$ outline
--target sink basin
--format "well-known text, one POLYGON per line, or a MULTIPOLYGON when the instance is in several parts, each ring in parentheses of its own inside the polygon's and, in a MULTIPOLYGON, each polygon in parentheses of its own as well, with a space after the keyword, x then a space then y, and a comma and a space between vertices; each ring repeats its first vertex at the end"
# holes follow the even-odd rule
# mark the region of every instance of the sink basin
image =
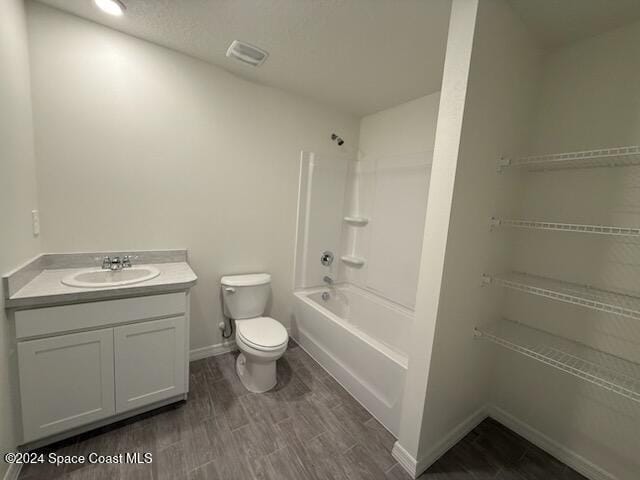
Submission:
POLYGON ((99 288, 128 285, 143 282, 159 276, 160 272, 157 268, 150 266, 125 268, 124 269, 115 271, 99 269, 76 272, 63 278, 61 282, 68 286, 84 288, 99 288))

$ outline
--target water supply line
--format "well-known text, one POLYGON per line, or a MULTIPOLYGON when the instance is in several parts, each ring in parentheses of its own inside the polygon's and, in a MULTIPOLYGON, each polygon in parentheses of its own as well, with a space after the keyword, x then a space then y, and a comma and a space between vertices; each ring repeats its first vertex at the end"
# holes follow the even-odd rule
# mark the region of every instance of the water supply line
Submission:
POLYGON ((226 326, 226 322, 225 321, 225 326, 223 330, 222 331, 222 335, 223 339, 229 339, 233 334, 234 329, 233 327, 233 323, 232 319, 224 317, 226 321, 228 321, 229 326, 229 330, 230 330, 228 335, 225 335, 226 330, 227 330, 226 326))

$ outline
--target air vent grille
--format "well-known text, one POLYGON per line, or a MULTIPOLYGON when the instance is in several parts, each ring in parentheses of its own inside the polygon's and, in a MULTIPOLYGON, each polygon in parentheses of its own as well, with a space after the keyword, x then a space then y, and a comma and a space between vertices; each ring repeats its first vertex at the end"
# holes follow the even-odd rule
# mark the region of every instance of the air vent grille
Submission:
POLYGON ((262 65, 268 56, 267 52, 259 48, 242 41, 234 40, 227 51, 226 56, 231 58, 235 58, 243 62, 253 66, 258 66, 262 65))

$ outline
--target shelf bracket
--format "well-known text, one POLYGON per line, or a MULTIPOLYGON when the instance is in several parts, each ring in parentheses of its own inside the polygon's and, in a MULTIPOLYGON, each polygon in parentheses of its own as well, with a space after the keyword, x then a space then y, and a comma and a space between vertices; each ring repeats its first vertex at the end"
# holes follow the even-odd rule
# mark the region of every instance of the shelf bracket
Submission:
POLYGON ((482 285, 480 286, 487 286, 491 284, 492 280, 491 276, 487 275, 488 274, 483 274, 482 277, 482 285))

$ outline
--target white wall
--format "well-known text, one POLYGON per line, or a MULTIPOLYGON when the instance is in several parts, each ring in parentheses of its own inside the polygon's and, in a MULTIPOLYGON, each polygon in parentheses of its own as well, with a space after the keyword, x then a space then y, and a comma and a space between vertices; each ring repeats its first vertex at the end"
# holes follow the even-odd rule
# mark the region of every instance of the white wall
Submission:
POLYGON ((394 449, 398 446, 410 456, 413 463, 419 462, 422 423, 425 409, 425 401, 439 301, 441 292, 445 257, 453 194, 459 151, 464 105, 466 99, 471 51, 473 42, 478 4, 477 0, 470 2, 453 0, 449 29, 437 126, 425 224, 429 227, 425 229, 420 265, 415 317, 411 332, 408 369, 404 394, 399 437, 394 449))
POLYGON ((366 227, 344 226, 343 237, 344 253, 365 258, 366 264, 362 269, 344 268, 344 278, 359 286, 368 289, 409 308, 414 308, 430 173, 440 92, 437 92, 362 118, 360 125, 359 159, 352 170, 349 184, 348 203, 345 214, 365 216, 370 220, 366 227))
POLYGON ((281 91, 241 80, 219 68, 38 4, 29 2, 28 9, 39 191, 41 197, 43 234, 47 251, 116 250, 188 247, 191 263, 200 279, 192 297, 192 348, 219 343, 222 339, 216 325, 221 319, 218 280, 222 274, 262 271, 272 272, 274 299, 271 315, 288 325, 293 259, 300 150, 335 152, 336 147, 328 137, 336 130, 352 145, 358 142, 358 123, 355 118, 281 91))
POLYGON ((363 117, 360 122, 360 129, 359 150, 364 157, 389 157, 419 153, 433 153, 436 130, 436 125, 440 93, 436 92, 370 115, 363 117))
POLYGON ((399 444, 425 467, 441 453, 450 433, 483 408, 490 397, 492 361, 492 349, 473 338, 473 330, 476 325, 494 319, 500 312, 499 292, 481 288, 481 275, 489 269, 504 267, 508 259, 509 243, 490 232, 488 222, 491 215, 510 214, 518 185, 496 174, 497 160, 502 154, 522 147, 528 132, 528 116, 535 90, 538 54, 521 23, 504 0, 454 0, 449 34, 429 196, 411 352, 399 444))
POLYGON ((537 119, 531 139, 533 152, 557 152, 566 149, 585 149, 636 144, 640 139, 640 68, 636 60, 640 54, 640 46, 637 41, 640 36, 640 21, 574 44, 553 52, 545 57, 540 97, 535 114, 537 119))
MULTIPOLYGON (((33 145, 33 134, 27 41, 24 7, 21 0, 5 0, 0 5, 0 106, 0 197, 0 224, 2 228, 0 236, 0 272, 6 272, 37 254, 40 248, 39 239, 33 237, 31 230, 31 210, 37 208, 36 179, 33 145)), ((14 335, 12 325, 6 318, 2 296, 0 294, 0 453, 15 450, 17 439, 16 421, 18 415, 14 407, 14 399, 17 392, 17 384, 14 377, 15 358, 14 335)), ((0 460, 0 478, 9 466, 0 460)))
MULTIPOLYGON (((640 22, 558 50, 545 57, 530 152, 550 153, 640 144, 640 22)), ((504 410, 530 425, 554 441, 619 479, 637 479, 640 471, 640 406, 600 388, 508 352, 500 351, 494 400, 504 410)), ((637 226, 640 222, 640 167, 582 170, 529 174, 523 180, 521 217, 571 223, 637 226)), ((522 232, 509 234, 515 249, 511 267, 517 270, 615 290, 640 291, 640 242, 629 239, 547 232, 522 232)), ((526 295, 508 292, 505 303, 505 316, 640 363, 640 322, 526 295)))

